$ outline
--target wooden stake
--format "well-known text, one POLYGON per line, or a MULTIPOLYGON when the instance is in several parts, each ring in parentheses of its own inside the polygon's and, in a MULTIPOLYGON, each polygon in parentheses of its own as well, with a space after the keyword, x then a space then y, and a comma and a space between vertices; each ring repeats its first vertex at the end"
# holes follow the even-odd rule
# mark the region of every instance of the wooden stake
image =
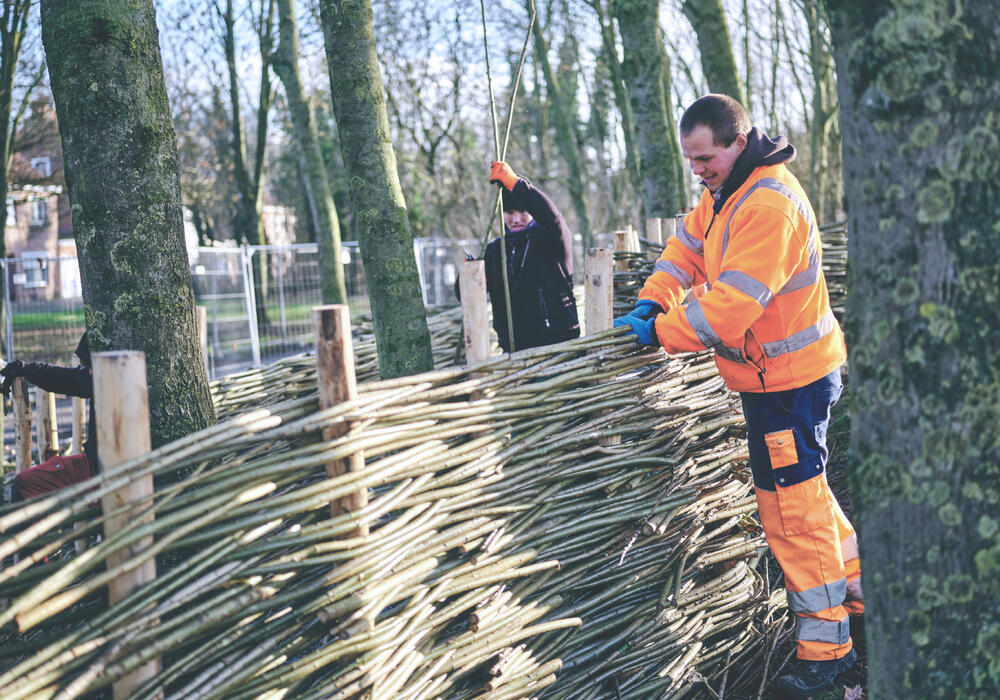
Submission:
POLYGON ((486 361, 490 355, 489 330, 487 308, 487 294, 485 274, 485 262, 481 260, 459 261, 459 281, 462 312, 466 363, 471 365, 486 361))
MULTIPOLYGON (((149 452, 151 447, 148 394, 144 353, 136 351, 95 353, 93 366, 94 402, 97 413, 98 460, 105 472, 149 452)), ((105 537, 110 537, 119 532, 152 521, 152 513, 141 517, 139 513, 151 504, 153 495, 153 476, 148 475, 131 481, 120 489, 102 498, 102 510, 107 514, 131 504, 131 509, 107 519, 104 526, 105 537)), ((137 567, 119 576, 109 583, 109 603, 113 605, 156 579, 155 559, 149 558, 137 567)), ((157 657, 113 683, 113 698, 119 700, 130 698, 139 686, 159 673, 161 660, 157 657)), ((125 550, 108 556, 108 569, 136 560, 154 542, 150 535, 134 543, 125 550)))
POLYGON ((199 344, 202 354, 207 374, 209 371, 207 333, 207 309, 202 306, 196 306, 196 322, 199 344))
POLYGON ((654 245, 654 251, 650 251, 655 257, 659 257, 659 252, 663 249, 664 241, 661 235, 661 219, 653 217, 646 220, 645 238, 654 245))
POLYGON ((38 450, 38 464, 45 462, 54 452, 59 453, 58 432, 58 427, 56 415, 56 399, 55 394, 35 386, 35 409, 37 413, 37 434, 36 439, 38 450))
MULTIPOLYGON (((79 397, 72 397, 72 433, 70 454, 78 454, 83 452, 85 413, 85 400, 79 397)), ((73 365, 77 366, 81 365, 79 359, 74 356, 73 365)))
POLYGON ((19 472, 31 467, 32 463, 31 447, 32 443, 32 430, 30 405, 27 380, 22 377, 14 378, 12 386, 12 396, 15 437, 15 470, 19 472))
POLYGON ((588 248, 585 257, 585 308, 584 331, 589 335, 612 327, 613 317, 613 284, 614 250, 610 248, 588 248))
MULTIPOLYGON (((618 230, 614 232, 615 244, 615 253, 628 253, 632 252, 630 244, 631 233, 628 228, 623 230, 618 230)), ((622 257, 614 261, 614 270, 619 271, 624 271, 628 270, 628 261, 622 257)))
POLYGON ((678 224, 678 217, 669 217, 661 219, 661 233, 664 247, 671 236, 672 237, 676 232, 678 224))
MULTIPOLYGON (((312 309, 316 341, 317 380, 321 408, 325 409, 356 398, 357 393, 349 311, 348 305, 317 306, 312 309)), ((331 503, 331 517, 344 512, 354 512, 368 505, 367 489, 363 489, 331 503)), ((327 463, 325 467, 328 476, 333 477, 352 471, 361 471, 364 467, 364 456, 362 452, 356 452, 349 457, 327 463)), ((324 440, 333 440, 347 433, 351 426, 345 422, 325 429, 323 435, 324 440)), ((363 524, 344 536, 348 538, 368 536, 368 526, 363 524)))

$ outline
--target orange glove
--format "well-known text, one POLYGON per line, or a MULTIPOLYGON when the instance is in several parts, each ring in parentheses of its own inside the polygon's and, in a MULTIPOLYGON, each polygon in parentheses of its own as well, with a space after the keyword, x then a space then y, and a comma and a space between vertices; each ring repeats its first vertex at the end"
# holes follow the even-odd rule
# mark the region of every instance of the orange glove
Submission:
POLYGON ((518 177, 506 162, 498 161, 493 161, 491 164, 489 179, 491 183, 500 184, 504 186, 508 191, 512 191, 518 179, 518 177))

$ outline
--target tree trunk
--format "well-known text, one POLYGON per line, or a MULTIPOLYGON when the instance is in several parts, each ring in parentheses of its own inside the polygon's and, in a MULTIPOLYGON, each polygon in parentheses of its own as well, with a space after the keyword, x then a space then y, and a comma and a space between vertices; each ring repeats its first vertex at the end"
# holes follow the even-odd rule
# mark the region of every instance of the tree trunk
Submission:
POLYGON ((344 162, 347 168, 362 257, 372 308, 381 377, 386 378, 414 374, 433 369, 430 340, 406 206, 399 182, 391 140, 382 79, 375 46, 371 0, 319 0, 330 77, 332 100, 344 162))
POLYGON ((294 129, 303 154, 302 163, 305 197, 311 218, 315 223, 318 248, 322 299, 325 304, 346 304, 347 296, 341 254, 340 226, 319 144, 315 121, 304 90, 298 65, 298 35, 293 0, 278 0, 280 42, 271 62, 283 84, 294 129))
POLYGON ((1000 299, 1000 178, 1000 82, 1000 23, 984 19, 996 15, 994 0, 970 0, 960 7, 943 0, 909 4, 882 0, 828 0, 839 82, 850 234, 851 283, 847 304, 852 410, 850 473, 860 536, 866 606, 868 673, 871 698, 1000 698, 1000 443, 997 438, 1000 421, 1000 299))
POLYGON ((665 73, 669 73, 659 20, 657 0, 614 0, 613 6, 622 39, 624 53, 623 72, 629 91, 637 134, 644 209, 647 217, 673 217, 679 208, 677 172, 679 152, 676 147, 669 115, 672 111, 670 93, 663 88, 667 83, 665 73))
MULTIPOLYGON (((637 195, 642 191, 639 162, 635 140, 635 129, 631 106, 623 79, 623 73, 617 50, 613 24, 607 19, 603 0, 592 0, 591 5, 597 14, 598 22, 600 26, 603 53, 607 58, 615 100, 619 110, 624 138, 627 173, 637 195)), ((642 218, 646 218, 645 213, 642 218)))
POLYGON ((697 36, 701 59, 702 68, 710 90, 714 93, 726 94, 746 106, 746 99, 736 66, 732 42, 721 0, 683 0, 682 9, 692 26, 697 36))
MULTIPOLYGON (((261 214, 261 178, 266 141, 267 122, 271 101, 269 81, 266 77, 269 68, 266 56, 262 56, 258 137, 255 153, 257 157, 252 176, 248 165, 247 148, 241 107, 237 67, 233 0, 227 0, 223 18, 225 30, 224 45, 228 75, 231 116, 233 172, 238 198, 233 226, 237 236, 250 245, 259 246, 266 243, 261 214)), ((253 270, 256 293, 256 308, 258 325, 267 325, 267 256, 262 252, 257 253, 253 270)))
MULTIPOLYGON (((544 76, 549 102, 555 122, 557 140, 568 167, 567 184, 577 220, 577 230, 581 235, 585 251, 590 246, 591 235, 589 218, 587 210, 581 163, 571 111, 564 99, 557 77, 548 58, 548 47, 540 23, 537 19, 532 26, 532 31, 535 56, 544 76)), ((530 13, 532 0, 526 0, 526 7, 530 13)))
POLYGON ((165 88, 152 0, 43 0, 41 7, 43 39, 60 127, 66 177, 80 264, 90 350, 140 350, 146 353, 153 446, 157 446, 213 424, 215 419, 196 327, 194 301, 184 238, 176 141, 165 88))

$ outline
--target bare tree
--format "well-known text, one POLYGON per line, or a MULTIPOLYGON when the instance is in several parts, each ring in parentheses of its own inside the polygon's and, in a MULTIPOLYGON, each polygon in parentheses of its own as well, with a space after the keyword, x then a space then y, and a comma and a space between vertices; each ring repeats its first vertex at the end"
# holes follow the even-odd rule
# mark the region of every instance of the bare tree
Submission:
POLYGON ((278 0, 280 42, 270 61, 283 84, 296 138, 301 148, 300 162, 303 173, 302 179, 310 220, 314 222, 316 239, 318 245, 322 298, 325 303, 347 303, 347 295, 341 253, 340 225, 319 143, 315 120, 305 93, 298 65, 298 33, 293 0, 278 0))
POLYGON ((42 33, 60 128, 65 168, 81 271, 88 337, 92 351, 139 349, 146 353, 153 445, 159 445, 213 424, 215 417, 195 325, 194 300, 184 241, 176 144, 163 76, 152 0, 124 0, 113 4, 96 0, 44 0, 41 4, 42 33))
POLYGON ((419 373, 433 368, 429 334, 405 203, 398 179, 381 75, 375 44, 371 0, 320 0, 320 10, 330 77, 332 99, 344 161, 349 173, 353 206, 358 225, 358 235, 372 308, 381 377, 386 378, 419 373))
MULTIPOLYGON (((737 69, 727 21, 721 0, 683 0, 682 5, 683 12, 690 22, 698 38, 702 69, 711 91, 728 95, 749 108, 737 69)), ((745 57, 749 63, 749 54, 745 57)))

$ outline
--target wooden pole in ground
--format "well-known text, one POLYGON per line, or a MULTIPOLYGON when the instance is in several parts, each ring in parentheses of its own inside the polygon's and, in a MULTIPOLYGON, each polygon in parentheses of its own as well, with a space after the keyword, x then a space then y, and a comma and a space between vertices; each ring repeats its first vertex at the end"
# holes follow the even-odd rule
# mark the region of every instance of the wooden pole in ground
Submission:
POLYGON ((209 370, 207 336, 207 309, 202 306, 196 306, 196 324, 199 342, 199 346, 201 350, 205 367, 207 374, 209 370))
MULTIPOLYGON (((93 360, 93 378, 99 462, 104 473, 151 450, 145 354, 137 351, 95 353, 93 360)), ((133 479, 126 485, 102 498, 103 513, 108 514, 128 506, 133 506, 120 514, 108 517, 104 527, 105 537, 109 538, 125 529, 131 529, 152 520, 152 514, 140 515, 151 504, 154 488, 152 474, 133 479)), ((109 583, 109 603, 113 606, 156 578, 155 558, 148 558, 135 568, 120 575, 109 583)), ((158 656, 113 683, 113 700, 126 700, 142 684, 160 672, 160 660, 158 656)), ((109 555, 107 566, 111 569, 139 558, 142 552, 153 545, 153 536, 141 539, 122 551, 109 555)))
POLYGON ((59 449, 58 438, 58 427, 56 415, 55 394, 44 390, 39 387, 35 387, 35 407, 37 415, 37 434, 36 439, 38 450, 38 464, 46 461, 54 452, 58 453, 59 449))
MULTIPOLYGON (((314 306, 312 310, 316 340, 317 380, 321 408, 325 409, 356 398, 357 392, 349 310, 347 305, 314 306)), ((330 503, 331 516, 359 510, 368 505, 368 494, 366 488, 330 503)), ((334 477, 352 471, 360 471, 365 467, 363 452, 356 452, 346 458, 329 462, 325 466, 327 476, 334 477)), ((345 422, 324 429, 323 440, 333 440, 346 434, 351 426, 345 422)), ((363 537, 368 535, 368 526, 362 523, 346 537, 363 537)))
POLYGON ((661 228, 660 219, 655 217, 646 219, 645 238, 654 246, 650 253, 654 260, 658 258, 663 247, 664 241, 661 235, 661 228))
MULTIPOLYGON (((83 452, 85 412, 84 399, 79 397, 72 397, 72 433, 70 454, 78 454, 83 452)), ((73 366, 79 366, 80 362, 78 358, 74 357, 73 366)))
POLYGON ((613 286, 614 250, 610 248, 590 248, 586 250, 584 283, 585 289, 585 317, 584 321, 585 333, 589 335, 612 327, 613 317, 613 286))
POLYGON ((661 233, 664 247, 671 236, 675 235, 678 225, 678 221, 679 217, 667 217, 661 219, 661 233))
MULTIPOLYGON (((615 263, 612 248, 591 248, 586 251, 585 260, 585 332, 589 335, 611 328, 613 324, 613 282, 615 263)), ((611 446, 620 444, 621 440, 619 435, 600 437, 598 441, 601 446, 611 446)))
POLYGON ((32 464, 31 446, 32 442, 32 432, 30 404, 27 380, 22 377, 14 378, 12 386, 12 396, 15 438, 14 442, 15 448, 15 471, 19 472, 29 468, 32 464))
POLYGON ((487 294, 485 272, 485 262, 481 260, 459 261, 459 281, 462 310, 464 341, 466 363, 470 365, 479 363, 489 359, 490 349, 487 307, 487 294))

